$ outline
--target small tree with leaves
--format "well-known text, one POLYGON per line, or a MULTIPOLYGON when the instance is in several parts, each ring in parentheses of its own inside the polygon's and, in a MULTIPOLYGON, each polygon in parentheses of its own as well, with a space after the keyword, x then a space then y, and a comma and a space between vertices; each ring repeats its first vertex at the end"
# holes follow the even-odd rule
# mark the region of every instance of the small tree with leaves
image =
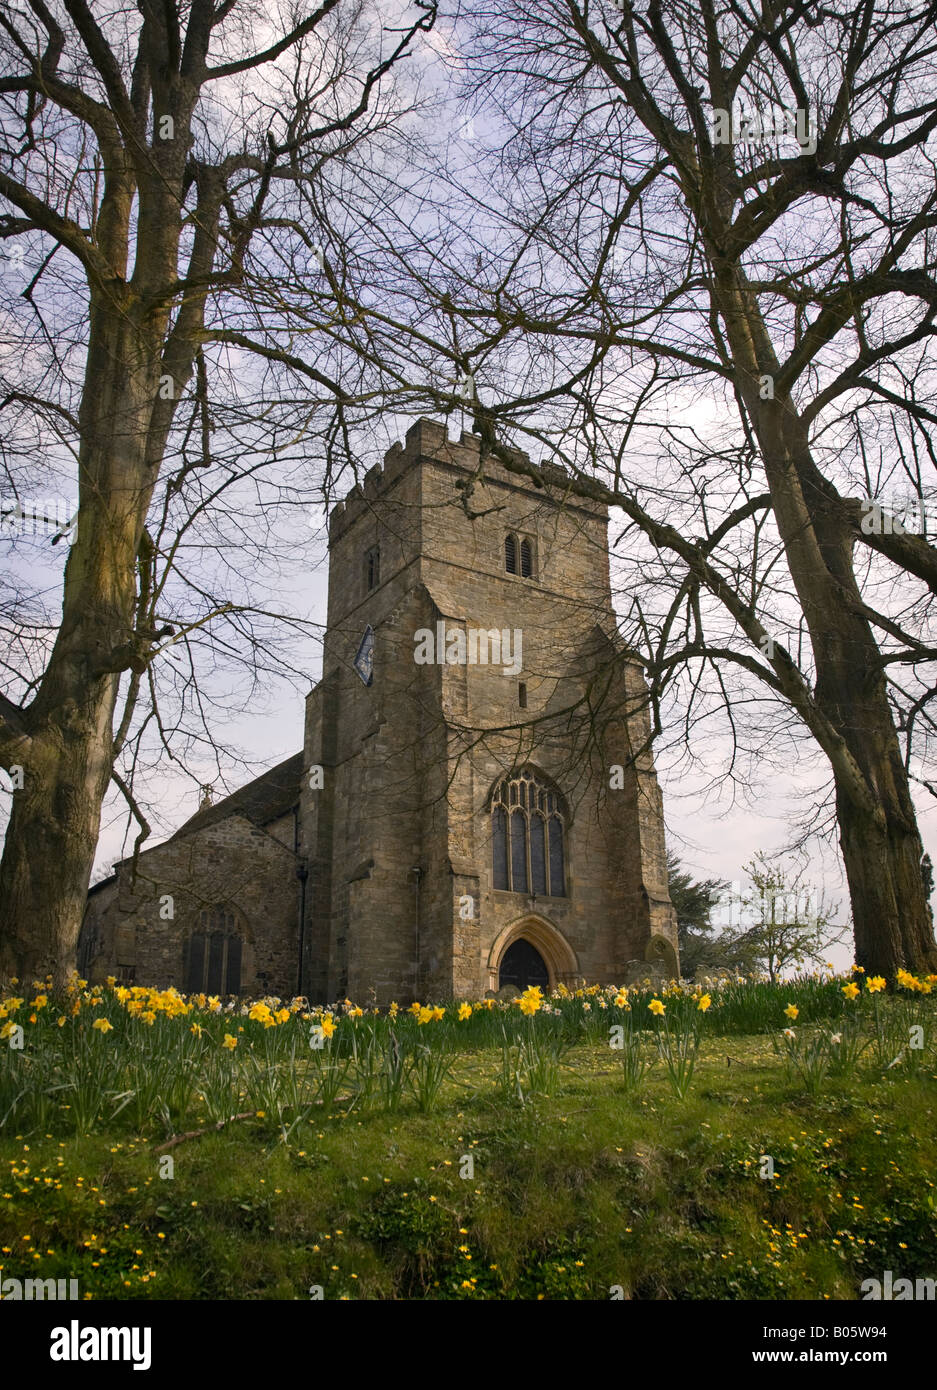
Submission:
POLYGON ((832 921, 833 906, 807 881, 804 870, 772 864, 766 852, 758 852, 745 867, 750 886, 742 895, 742 928, 728 928, 737 950, 767 971, 772 983, 776 983, 785 970, 825 963, 831 947, 843 939, 849 929, 832 921))

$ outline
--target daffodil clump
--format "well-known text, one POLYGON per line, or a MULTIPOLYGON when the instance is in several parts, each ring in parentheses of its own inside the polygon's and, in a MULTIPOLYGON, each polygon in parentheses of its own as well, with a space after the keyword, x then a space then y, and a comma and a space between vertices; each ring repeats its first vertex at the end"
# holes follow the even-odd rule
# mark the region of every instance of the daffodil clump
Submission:
POLYGON ((551 990, 533 984, 509 999, 496 997, 377 1005, 374 993, 365 1005, 346 997, 328 1005, 312 1005, 303 996, 246 1000, 108 981, 91 984, 75 975, 59 995, 50 981, 12 982, 0 992, 0 1113, 12 1124, 74 1128, 83 1133, 118 1115, 141 1131, 196 1123, 200 1115, 216 1122, 253 1106, 284 1132, 313 1107, 362 1106, 380 1098, 395 1107, 422 1074, 421 1103, 433 1104, 445 1080, 446 1068, 429 1062, 466 1049, 502 1049, 504 1087, 514 1097, 557 1085, 565 1050, 575 1045, 607 1047, 614 1029, 627 1029, 633 1075, 644 1075, 635 1047, 644 1039, 665 1063, 678 1095, 685 1092, 702 1035, 766 1034, 789 1025, 780 1035, 789 1065, 823 1032, 827 1070, 836 1075, 865 1062, 893 1072, 922 1062, 917 1033, 933 1038, 933 990, 937 976, 899 971, 890 994, 885 979, 855 968, 838 978, 831 967, 773 985, 763 976, 607 985, 559 980, 551 990))
MULTIPOLYGON (((790 1027, 782 1029, 780 1050, 784 1055, 789 1074, 800 1078, 807 1090, 817 1093, 828 1076, 838 1078, 854 1074, 863 1062, 873 1071, 889 1073, 900 1067, 906 1071, 921 1065, 925 1054, 924 1037, 926 1024, 934 1025, 932 1012, 927 1016, 915 1006, 913 999, 897 998, 885 1003, 880 998, 888 989, 884 976, 866 976, 863 967, 852 965, 849 979, 838 987, 844 1011, 835 1029, 815 1025, 799 1032, 790 1027), (864 989, 857 977, 864 977, 864 989)), ((895 984, 910 994, 929 995, 937 978, 934 974, 919 978, 904 970, 898 970, 895 984)), ((782 1013, 792 1023, 799 1018, 799 1008, 789 1002, 782 1013)))

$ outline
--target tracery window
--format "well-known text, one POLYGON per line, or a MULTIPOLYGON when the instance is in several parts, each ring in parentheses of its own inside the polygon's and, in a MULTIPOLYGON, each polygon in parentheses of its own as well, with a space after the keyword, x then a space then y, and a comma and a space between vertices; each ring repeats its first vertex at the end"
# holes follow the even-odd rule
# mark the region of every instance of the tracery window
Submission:
POLYGON ((219 905, 200 911, 198 925, 187 941, 185 951, 184 992, 223 995, 240 993, 243 934, 243 920, 240 913, 230 907, 219 905))
POLYGON ((495 889, 551 897, 566 897, 565 852, 565 812, 561 795, 532 769, 523 769, 520 773, 501 782, 493 793, 491 817, 493 885, 495 889))

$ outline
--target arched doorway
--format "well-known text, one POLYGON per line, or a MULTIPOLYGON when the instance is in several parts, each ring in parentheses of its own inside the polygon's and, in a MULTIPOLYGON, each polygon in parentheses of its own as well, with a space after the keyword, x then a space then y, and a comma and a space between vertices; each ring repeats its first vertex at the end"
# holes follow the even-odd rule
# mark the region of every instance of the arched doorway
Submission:
POLYGON ((501 959, 499 971, 499 989, 511 984, 521 991, 537 985, 545 992, 549 987, 549 973, 546 963, 537 949, 522 936, 515 940, 508 948, 501 959))
MULTIPOLYGON (((539 961, 540 975, 530 974, 527 984, 538 983, 545 992, 554 990, 558 983, 570 984, 580 973, 577 957, 570 944, 556 926, 540 915, 528 913, 505 926, 492 943, 487 958, 488 988, 495 992, 506 983, 515 983, 511 975, 502 976, 502 964, 507 961, 510 971, 512 958, 510 954, 515 944, 528 949, 539 961)), ((527 962, 535 964, 528 953, 527 962)))

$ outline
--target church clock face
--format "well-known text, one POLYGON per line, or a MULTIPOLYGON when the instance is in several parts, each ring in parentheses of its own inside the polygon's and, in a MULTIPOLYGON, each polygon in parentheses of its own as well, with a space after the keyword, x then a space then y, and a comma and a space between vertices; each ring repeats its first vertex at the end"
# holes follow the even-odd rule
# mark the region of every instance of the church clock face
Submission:
POLYGON ((368 625, 363 636, 353 663, 354 668, 365 685, 371 686, 373 678, 373 659, 374 637, 372 626, 368 625))

